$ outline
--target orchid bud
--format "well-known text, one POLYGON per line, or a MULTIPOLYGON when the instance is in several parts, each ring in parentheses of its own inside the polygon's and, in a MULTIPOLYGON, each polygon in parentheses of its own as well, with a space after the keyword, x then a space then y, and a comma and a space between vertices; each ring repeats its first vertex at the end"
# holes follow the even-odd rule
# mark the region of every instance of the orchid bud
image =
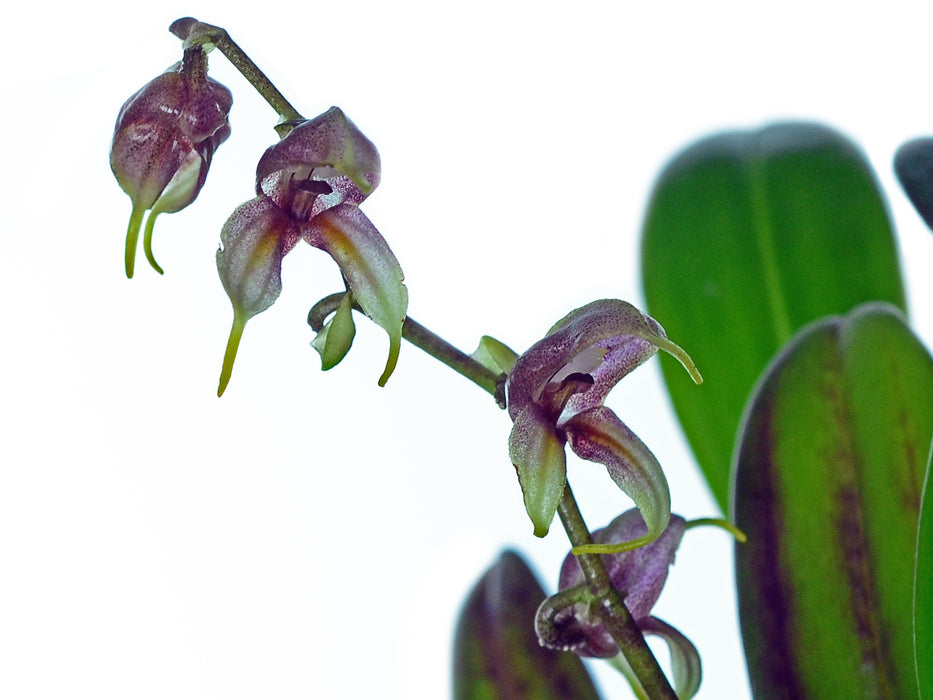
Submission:
POLYGON ((204 183, 214 151, 230 134, 228 116, 232 103, 232 95, 227 88, 207 76, 207 57, 201 46, 194 46, 185 50, 183 60, 142 88, 124 104, 117 118, 110 157, 111 167, 121 187, 132 199, 132 210, 127 233, 125 259, 126 275, 132 278, 138 237, 146 211, 150 212, 146 223, 143 243, 146 257, 155 270, 162 273, 152 254, 151 241, 155 219, 161 212, 178 212, 195 199, 204 183))

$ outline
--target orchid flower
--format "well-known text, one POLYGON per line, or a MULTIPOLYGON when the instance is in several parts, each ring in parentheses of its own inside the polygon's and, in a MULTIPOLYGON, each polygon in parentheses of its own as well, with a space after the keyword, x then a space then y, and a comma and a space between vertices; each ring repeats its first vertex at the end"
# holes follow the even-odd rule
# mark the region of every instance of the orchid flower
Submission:
POLYGON ((617 382, 661 349, 677 357, 698 384, 703 380, 687 354, 667 338, 660 324, 624 301, 610 299, 593 302, 568 314, 514 363, 506 383, 507 407, 514 424, 509 440, 510 455, 518 475, 526 509, 538 537, 546 535, 563 493, 566 480, 566 443, 581 459, 603 463, 616 484, 633 499, 648 526, 647 532, 620 547, 634 549, 658 537, 667 525, 670 514, 670 495, 666 479, 653 453, 602 401, 617 382))
POLYGON ((230 135, 228 116, 232 103, 232 95, 227 88, 207 76, 207 55, 199 45, 185 50, 183 60, 153 80, 128 99, 121 109, 116 122, 110 157, 111 167, 121 187, 132 199, 132 209, 126 238, 125 265, 127 277, 133 276, 136 247, 145 212, 149 210, 143 241, 146 257, 154 269, 161 274, 162 270, 154 259, 151 244, 154 223, 159 213, 179 211, 194 201, 204 184, 214 152, 230 135))
MULTIPOLYGON (((389 358, 378 384, 384 385, 396 366, 401 340, 402 325, 407 311, 407 294, 400 265, 379 232, 358 206, 377 187, 380 175, 380 158, 374 146, 338 108, 333 107, 324 114, 296 125, 280 142, 266 150, 257 167, 256 185, 257 197, 237 208, 223 227, 217 259, 218 272, 234 308, 234 320, 225 355, 218 393, 222 394, 230 378, 238 345, 247 320, 271 306, 281 292, 281 267, 284 256, 301 240, 329 253, 340 266, 351 298, 337 317, 341 326, 346 326, 352 301, 388 333, 390 340, 389 358)), ((332 358, 324 357, 325 369, 336 363, 332 358)), ((341 331, 342 345, 348 346, 345 332, 341 331)), ((320 350, 323 343, 315 340, 314 346, 320 350)))
MULTIPOLYGON (((699 687, 701 679, 701 662, 696 648, 680 631, 650 614, 660 595, 684 532, 691 524, 676 514, 670 516, 667 526, 653 541, 643 547, 601 557, 613 587, 623 594, 625 605, 643 633, 661 636, 671 651, 675 690, 681 700, 692 698, 699 687)), ((613 639, 600 620, 600 601, 591 597, 584 574, 576 556, 568 554, 563 563, 559 579, 559 593, 545 600, 539 608, 535 623, 540 643, 548 648, 559 649, 590 657, 611 658, 637 689, 638 682, 613 639)), ((606 527, 591 533, 595 542, 602 543, 637 540, 647 535, 648 527, 637 509, 632 509, 619 516, 606 527)))

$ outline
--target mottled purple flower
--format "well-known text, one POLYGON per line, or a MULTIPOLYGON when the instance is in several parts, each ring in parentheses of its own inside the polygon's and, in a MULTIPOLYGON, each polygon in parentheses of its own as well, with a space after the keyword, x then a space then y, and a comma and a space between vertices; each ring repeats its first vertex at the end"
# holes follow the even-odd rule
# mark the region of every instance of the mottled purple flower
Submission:
MULTIPOLYGON (((390 335, 389 359, 379 382, 382 386, 394 370, 400 348, 402 324, 407 313, 407 294, 400 266, 385 240, 358 206, 379 184, 380 160, 375 147, 336 106, 316 118, 302 122, 263 155, 257 167, 256 188, 258 196, 236 209, 223 227, 217 259, 218 272, 234 308, 234 320, 224 360, 218 393, 222 394, 230 377, 239 341, 247 320, 271 306, 281 293, 281 267, 284 256, 301 240, 327 252, 339 265, 353 302, 390 335)), ((345 304, 338 318, 341 324, 348 321, 350 304, 345 304)), ((325 357, 325 367, 336 363, 325 357)))
MULTIPOLYGON (((670 515, 669 522, 661 534, 648 544, 637 549, 600 556, 613 587, 622 594, 626 606, 643 633, 660 636, 667 642, 672 656, 675 688, 680 699, 690 698, 696 693, 701 681, 701 662, 695 646, 680 632, 665 622, 651 615, 651 611, 659 597, 687 524, 681 516, 670 515)), ((568 651, 584 656, 606 658, 616 657, 625 672, 625 662, 615 641, 601 622, 601 602, 589 592, 584 574, 576 556, 569 554, 564 561, 560 573, 558 594, 545 600, 539 608, 536 618, 536 628, 540 643, 546 647, 568 651)), ((619 516, 606 527, 591 534, 594 542, 602 544, 639 539, 647 534, 648 528, 638 510, 632 509, 619 516)), ((626 672, 630 680, 635 677, 626 672)))
POLYGON ((615 483, 634 500, 648 525, 648 531, 627 546, 637 547, 656 538, 666 527, 670 513, 670 496, 666 479, 653 453, 619 419, 612 410, 602 405, 607 393, 623 377, 654 355, 660 347, 680 360, 698 383, 701 379, 688 355, 667 338, 659 323, 621 300, 598 300, 570 313, 516 361, 508 377, 506 387, 508 412, 514 423, 509 441, 510 455, 518 475, 526 507, 537 536, 546 536, 566 483, 566 443, 580 458, 604 464, 615 483))
POLYGON ((151 241, 155 219, 162 212, 178 212, 195 200, 205 181, 214 151, 230 134, 228 116, 232 103, 232 95, 227 88, 207 76, 207 57, 200 45, 185 49, 183 60, 150 82, 126 101, 117 118, 110 157, 112 169, 121 187, 132 199, 132 210, 126 238, 125 265, 127 277, 132 277, 138 238, 145 212, 150 211, 146 224, 143 243, 146 256, 153 268, 162 273, 152 254, 151 241))

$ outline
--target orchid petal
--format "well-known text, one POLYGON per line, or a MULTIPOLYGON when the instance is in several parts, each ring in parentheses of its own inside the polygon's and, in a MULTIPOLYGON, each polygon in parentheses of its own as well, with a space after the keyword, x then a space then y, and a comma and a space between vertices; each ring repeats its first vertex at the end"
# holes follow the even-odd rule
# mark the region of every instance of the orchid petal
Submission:
POLYGON ((649 617, 639 622, 639 626, 645 634, 651 634, 661 637, 666 642, 671 653, 671 657, 675 691, 680 700, 689 700, 696 695, 702 680, 702 668, 701 661, 698 651, 691 641, 678 630, 667 623, 655 617, 649 617))
POLYGON ((534 536, 544 537, 547 533, 563 493, 566 482, 566 460, 563 441, 554 432, 550 422, 541 415, 538 407, 532 404, 515 419, 509 440, 510 457, 518 475, 526 510, 534 525, 534 536))
POLYGON ((216 256, 219 275, 234 308, 234 321, 227 347, 217 396, 221 396, 229 380, 240 337, 247 321, 273 304, 281 292, 281 266, 283 258, 301 238, 298 228, 268 197, 260 196, 238 207, 226 222, 221 233, 221 246, 216 256))
POLYGON ((583 413, 572 416, 563 426, 573 452, 583 459, 604 464, 613 480, 635 503, 647 525, 647 532, 629 542, 598 547, 587 545, 585 551, 607 553, 641 546, 657 538, 667 526, 670 518, 670 494, 666 478, 656 458, 642 441, 607 407, 598 406, 583 413))
POLYGON ((385 369, 379 381, 382 387, 395 369, 400 349, 403 323, 407 313, 408 294, 403 282, 403 273, 394 255, 379 232, 362 211, 355 204, 343 203, 316 216, 302 227, 302 235, 310 244, 328 252, 339 265, 354 298, 365 314, 388 333, 390 341, 389 355, 385 369))

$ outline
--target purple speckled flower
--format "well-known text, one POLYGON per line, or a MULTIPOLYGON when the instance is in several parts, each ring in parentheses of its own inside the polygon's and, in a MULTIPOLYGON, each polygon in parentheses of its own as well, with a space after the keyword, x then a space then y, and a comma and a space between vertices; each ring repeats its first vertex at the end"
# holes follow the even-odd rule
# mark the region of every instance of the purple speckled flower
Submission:
POLYGON ((185 50, 183 60, 139 90, 122 107, 116 122, 110 157, 112 169, 121 187, 132 198, 132 209, 126 240, 125 265, 127 277, 132 277, 137 243, 145 211, 150 210, 144 233, 144 248, 147 259, 157 272, 162 273, 152 254, 151 241, 154 223, 159 213, 179 211, 194 201, 205 181, 214 151, 230 134, 228 116, 232 103, 232 95, 227 88, 207 76, 207 56, 199 45, 185 50))
POLYGON ((681 361, 698 383, 702 379, 687 354, 667 338, 659 323, 622 300, 597 300, 570 313, 515 362, 506 384, 508 412, 514 423, 509 441, 510 455, 518 475, 526 508, 538 536, 545 536, 558 506, 566 480, 566 443, 580 458, 604 464, 615 483, 634 500, 648 526, 648 531, 629 544, 634 548, 657 538, 667 525, 670 512, 670 493, 662 470, 652 452, 621 421, 612 410, 602 405, 607 393, 622 378, 663 348, 681 361))
MULTIPOLYGON (((220 278, 233 305, 234 320, 225 356, 218 394, 222 394, 230 377, 239 341, 248 319, 270 307, 281 293, 281 269, 283 257, 301 240, 327 252, 339 264, 353 301, 390 335, 389 357, 379 384, 384 384, 395 367, 401 341, 401 327, 407 312, 407 294, 400 266, 385 240, 358 206, 377 187, 380 176, 380 159, 375 147, 338 108, 333 107, 325 113, 298 125, 263 155, 257 167, 256 187, 257 197, 237 208, 223 227, 217 261, 220 278)), ((344 304, 338 326, 349 324, 350 304, 344 304)), ((325 369, 339 361, 325 358, 325 369)), ((332 320, 322 333, 329 331, 332 320)))
MULTIPOLYGON (((675 686, 679 698, 691 698, 700 686, 701 666, 699 655, 694 645, 680 632, 665 622, 651 615, 651 611, 659 597, 687 524, 681 516, 674 514, 661 534, 650 543, 637 549, 600 556, 614 588, 622 593, 627 608, 643 633, 660 636, 667 642, 672 656, 675 686)), ((544 601, 536 617, 536 628, 540 643, 546 647, 568 651, 584 656, 604 658, 618 657, 624 671, 624 661, 614 640, 599 619, 599 601, 590 599, 585 577, 576 556, 569 554, 563 562, 559 580, 559 594, 544 601)), ((593 533, 593 541, 602 544, 636 539, 645 535, 648 529, 639 511, 633 508, 619 516, 606 527, 593 533)))

